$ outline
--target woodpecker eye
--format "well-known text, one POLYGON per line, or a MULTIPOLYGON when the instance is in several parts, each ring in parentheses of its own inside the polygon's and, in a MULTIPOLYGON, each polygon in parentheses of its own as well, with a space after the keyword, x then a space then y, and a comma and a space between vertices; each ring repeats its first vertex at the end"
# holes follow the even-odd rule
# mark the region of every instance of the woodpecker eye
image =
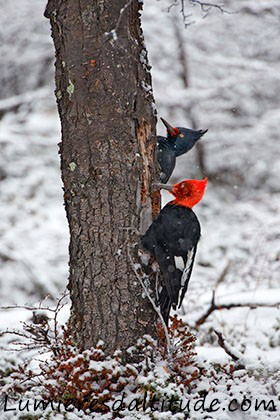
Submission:
POLYGON ((184 136, 184 134, 180 134, 179 137, 183 138, 184 136))

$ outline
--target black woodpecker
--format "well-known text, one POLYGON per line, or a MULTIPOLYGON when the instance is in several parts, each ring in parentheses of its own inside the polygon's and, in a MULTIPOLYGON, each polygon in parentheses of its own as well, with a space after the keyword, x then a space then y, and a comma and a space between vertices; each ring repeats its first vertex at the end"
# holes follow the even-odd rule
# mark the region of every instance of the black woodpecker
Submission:
POLYGON ((181 127, 174 127, 170 125, 167 121, 161 118, 162 122, 166 126, 167 130, 167 137, 157 136, 157 145, 158 151, 157 155, 159 164, 161 169, 160 179, 162 183, 166 183, 170 177, 174 169, 176 162, 176 157, 180 156, 188 152, 195 144, 208 130, 192 130, 187 128, 181 127))
POLYGON ((195 205, 202 199, 208 180, 206 177, 204 180, 187 180, 171 186, 162 184, 158 185, 162 188, 169 190, 175 199, 166 205, 141 239, 142 246, 154 256, 158 263, 163 277, 163 284, 159 296, 159 303, 161 312, 164 320, 167 326, 171 307, 175 310, 180 307, 186 292, 193 268, 197 247, 201 232, 200 224, 192 208, 195 205))

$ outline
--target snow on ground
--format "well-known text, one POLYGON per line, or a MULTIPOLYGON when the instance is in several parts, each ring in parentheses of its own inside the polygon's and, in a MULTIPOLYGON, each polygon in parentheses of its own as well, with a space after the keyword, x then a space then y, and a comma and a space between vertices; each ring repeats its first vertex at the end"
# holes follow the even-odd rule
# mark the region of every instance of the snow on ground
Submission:
MULTIPOLYGON (((164 11, 169 2, 159 2, 151 0, 149 4, 144 28, 149 55, 153 68, 154 92, 159 114, 175 125, 182 126, 195 122, 198 128, 210 128, 201 141, 204 146, 206 173, 211 179, 202 202, 198 204, 195 210, 202 224, 202 236, 199 246, 196 264, 184 306, 186 322, 193 324, 211 304, 212 292, 216 288, 217 302, 271 303, 271 294, 275 299, 274 303, 280 302, 280 244, 279 225, 280 190, 278 175, 280 169, 279 138, 280 102, 278 93, 280 84, 278 39, 280 35, 279 25, 280 3, 273 1, 258 1, 224 2, 226 10, 239 12, 235 14, 222 14, 213 9, 204 20, 199 7, 188 9, 194 14, 187 19, 197 21, 185 30, 180 29, 179 7, 174 6, 170 14, 164 11), (177 34, 179 24, 180 35, 184 40, 183 48, 189 74, 189 89, 185 88, 181 75, 180 38, 177 34), (229 268, 225 276, 219 280, 225 268, 229 264, 229 268)), ((232 345, 245 352, 254 361, 258 356, 275 367, 279 361, 279 307, 252 310, 245 308, 215 311, 200 328, 197 339, 205 346, 212 346, 216 341, 213 329, 221 330, 232 345)), ((201 176, 195 148, 187 155, 178 159, 176 170, 171 180, 177 182, 185 178, 201 176)), ((164 134, 165 128, 159 122, 159 133, 164 134)), ((167 192, 164 196, 165 203, 170 197, 167 192)))
MULTIPOLYGON (((280 324, 279 307, 269 307, 280 301, 280 242, 279 125, 280 115, 279 28, 280 4, 279 0, 224 0, 225 9, 238 13, 222 14, 217 10, 212 9, 204 20, 199 5, 187 10, 193 14, 188 19, 196 22, 184 29, 181 21, 179 5, 166 12, 169 1, 148 0, 145 5, 144 20, 144 31, 152 69, 154 95, 159 115, 178 126, 190 126, 194 123, 200 128, 210 128, 201 141, 204 146, 206 173, 210 178, 204 198, 195 210, 202 224, 202 234, 194 270, 184 305, 184 318, 192 327, 211 304, 212 291, 216 290, 216 304, 268 304, 255 310, 247 307, 214 311, 197 331, 199 357, 214 362, 228 360, 228 356, 218 347, 215 329, 223 333, 229 344, 244 354, 244 359, 257 376, 269 383, 279 366, 280 324), (189 87, 185 88, 182 76, 182 50, 186 59, 189 87), (222 272, 228 264, 228 270, 223 277, 222 272)), ((45 1, 21 0, 14 15, 11 2, 1 2, 1 18, 7 25, 1 25, 1 38, 0 53, 6 65, 0 77, 3 88, 0 103, 0 114, 4 116, 0 122, 0 242, 0 306, 18 304, 36 304, 48 294, 51 305, 67 285, 67 264, 68 230, 64 211, 57 144, 60 140, 60 128, 53 96, 53 49, 49 34, 48 22, 42 17, 45 1), (7 107, 17 111, 3 112, 7 107)), ((197 159, 197 152, 194 148, 188 155, 179 158, 172 181, 202 176, 197 159)), ((5 312, 0 310, 1 328, 14 326, 18 319, 27 319, 22 310, 5 312)), ((158 134, 165 134, 164 126, 158 123, 158 134)), ((2 352, 3 361, 15 356, 2 352)), ((169 200, 168 192, 163 198, 164 202, 169 200)))

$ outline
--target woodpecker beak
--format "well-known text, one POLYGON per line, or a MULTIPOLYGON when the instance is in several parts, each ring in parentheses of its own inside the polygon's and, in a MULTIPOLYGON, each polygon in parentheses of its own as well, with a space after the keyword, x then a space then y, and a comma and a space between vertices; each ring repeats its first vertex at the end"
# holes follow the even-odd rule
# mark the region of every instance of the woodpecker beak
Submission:
POLYGON ((167 129, 168 134, 173 137, 175 137, 179 134, 179 130, 175 127, 172 127, 167 121, 162 118, 161 119, 161 120, 167 129))
POLYGON ((208 181, 208 177, 205 177, 202 181, 204 182, 205 186, 207 185, 208 181))
POLYGON ((167 184, 166 184, 159 183, 155 184, 155 186, 161 189, 166 189, 164 190, 172 191, 173 187, 173 185, 167 184))

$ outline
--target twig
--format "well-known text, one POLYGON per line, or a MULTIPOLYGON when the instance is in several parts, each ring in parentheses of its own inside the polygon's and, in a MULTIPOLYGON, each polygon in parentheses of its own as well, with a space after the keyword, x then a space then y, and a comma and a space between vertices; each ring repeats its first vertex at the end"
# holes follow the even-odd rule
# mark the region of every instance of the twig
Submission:
MULTIPOLYGON (((199 5, 204 15, 204 19, 208 14, 212 8, 214 8, 220 11, 221 13, 232 14, 236 13, 237 12, 232 12, 225 9, 223 4, 212 3, 199 0, 188 0, 191 5, 194 6, 199 5)), ((186 0, 174 0, 167 9, 168 13, 174 7, 180 5, 181 9, 180 10, 181 15, 182 15, 185 26, 186 27, 190 26, 193 22, 189 21, 189 19, 192 15, 186 13, 186 8, 185 4, 186 0)))
POLYGON ((41 306, 42 302, 41 300, 38 307, 30 306, 18 305, 0 306, 0 310, 20 309, 25 309, 29 311, 36 311, 36 310, 53 312, 56 313, 59 307, 60 310, 65 304, 66 303, 62 304, 61 303, 65 297, 66 298, 69 294, 69 292, 64 292, 61 297, 61 298, 58 299, 57 304, 55 308, 47 307, 49 306, 45 307, 41 306))
POLYGON ((32 306, 16 305, 11 305, 9 306, 2 306, 1 305, 0 310, 20 309, 25 309, 29 311, 39 310, 44 311, 56 312, 54 311, 57 310, 49 307, 39 307, 37 308, 32 306))
POLYGON ((150 301, 162 324, 165 335, 167 346, 167 351, 169 355, 171 352, 171 345, 167 327, 162 316, 159 306, 157 306, 154 300, 151 296, 148 289, 144 283, 141 277, 136 269, 132 258, 130 252, 129 247, 128 250, 128 255, 131 262, 132 268, 146 295, 150 301))
POLYGON ((237 362, 237 367, 240 369, 245 369, 245 365, 240 361, 243 359, 243 354, 237 350, 231 347, 227 342, 222 333, 216 330, 214 330, 214 331, 218 338, 218 344, 219 344, 221 348, 223 348, 228 355, 232 358, 234 362, 237 362))
POLYGON ((15 342, 14 345, 22 347, 18 351, 35 349, 49 347, 52 349, 54 354, 56 354, 59 342, 58 323, 57 317, 59 312, 65 304, 63 301, 69 293, 65 292, 57 301, 56 308, 42 307, 40 302, 38 308, 26 306, 9 306, 0 308, 1 310, 13 309, 17 309, 19 308, 33 311, 32 323, 22 322, 23 328, 22 330, 11 330, 7 329, 4 331, 0 332, 0 335, 8 334, 12 334, 18 337, 24 338, 28 342, 15 342), (40 311, 49 311, 55 314, 51 320, 55 323, 52 331, 48 324, 49 318, 44 314, 37 314, 38 309, 40 311))
POLYGON ((274 303, 275 304, 261 303, 263 302, 255 303, 238 303, 220 304, 216 304, 215 299, 215 290, 213 290, 212 295, 211 303, 209 307, 205 313, 195 322, 195 327, 197 327, 203 324, 212 313, 216 310, 229 310, 235 308, 243 308, 256 309, 260 307, 266 307, 271 308, 280 306, 280 302, 274 303))
POLYGON ((231 266, 232 262, 233 261, 229 260, 228 261, 226 265, 222 271, 216 282, 215 287, 216 290, 218 286, 222 283, 223 283, 231 266))
POLYGON ((213 290, 212 295, 211 303, 207 311, 195 322, 195 326, 197 327, 203 324, 206 320, 211 314, 217 308, 215 304, 215 290, 213 290))
MULTIPOLYGON (((189 2, 195 6, 196 4, 200 5, 201 9, 204 13, 208 13, 212 8, 216 8, 217 9, 222 13, 232 14, 235 12, 226 11, 228 10, 224 9, 224 5, 222 4, 218 5, 220 4, 206 2, 199 0, 189 0, 189 2)), ((182 2, 183 4, 185 0, 181 0, 182 2)))
POLYGON ((169 13, 172 8, 176 6, 178 6, 178 0, 176 0, 170 4, 171 5, 167 7, 167 12, 169 13))
POLYGON ((69 294, 70 293, 65 291, 61 297, 62 298, 58 299, 57 304, 55 309, 54 322, 54 334, 56 345, 58 342, 58 322, 57 317, 60 310, 64 307, 66 303, 63 303, 63 299, 69 295, 69 294))

